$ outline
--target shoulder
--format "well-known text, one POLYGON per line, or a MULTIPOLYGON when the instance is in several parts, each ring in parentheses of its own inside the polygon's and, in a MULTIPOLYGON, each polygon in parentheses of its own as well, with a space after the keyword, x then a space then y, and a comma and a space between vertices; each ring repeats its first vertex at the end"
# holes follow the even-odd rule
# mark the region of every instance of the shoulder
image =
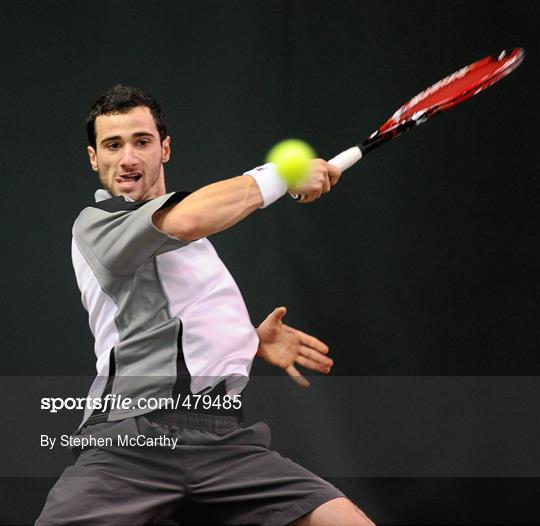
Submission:
POLYGON ((127 212, 131 211, 136 210, 143 206, 150 201, 149 200, 141 201, 129 201, 125 199, 121 196, 116 196, 105 200, 90 204, 87 208, 93 208, 107 212, 111 213, 118 212, 127 212))
POLYGON ((172 192, 150 200, 134 201, 128 200, 121 196, 116 196, 89 204, 80 212, 74 223, 73 228, 74 232, 91 225, 103 225, 112 221, 126 219, 130 216, 149 217, 158 210, 176 204, 189 195, 192 192, 184 191, 179 192, 172 192))
POLYGON ((93 203, 89 205, 84 209, 93 208, 111 213, 120 212, 128 212, 136 210, 148 204, 156 204, 155 208, 169 206, 179 202, 190 194, 192 192, 184 191, 179 192, 172 192, 158 197, 154 199, 138 201, 133 201, 126 199, 122 196, 116 196, 93 203))

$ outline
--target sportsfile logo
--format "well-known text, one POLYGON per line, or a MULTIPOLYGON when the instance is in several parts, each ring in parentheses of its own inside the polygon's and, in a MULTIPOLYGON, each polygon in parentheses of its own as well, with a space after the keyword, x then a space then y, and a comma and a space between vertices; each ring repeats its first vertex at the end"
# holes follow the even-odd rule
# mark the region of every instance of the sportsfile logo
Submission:
POLYGON ((108 394, 102 398, 86 397, 41 397, 41 409, 53 414, 63 410, 94 410, 105 412, 116 410, 152 410, 171 409, 183 411, 212 410, 218 411, 225 410, 239 410, 242 406, 241 395, 228 395, 190 394, 184 395, 180 393, 175 397, 141 397, 136 400, 119 394, 108 394))
POLYGON ((45 397, 41 398, 41 409, 52 413, 56 413, 61 410, 82 410, 86 409, 102 411, 107 411, 112 409, 123 410, 134 408, 132 398, 119 395, 109 394, 102 398, 88 397, 69 397, 65 398, 57 397, 45 397))

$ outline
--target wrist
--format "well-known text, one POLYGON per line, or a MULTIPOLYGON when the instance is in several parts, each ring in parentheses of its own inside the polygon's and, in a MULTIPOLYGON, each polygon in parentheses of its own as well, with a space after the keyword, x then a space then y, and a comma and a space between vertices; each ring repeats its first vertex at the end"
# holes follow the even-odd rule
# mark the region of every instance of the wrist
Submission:
POLYGON ((257 349, 256 356, 259 355, 261 348, 261 338, 260 331, 259 327, 256 327, 255 330, 258 340, 258 345, 257 349))
POLYGON ((260 328, 256 326, 255 330, 258 338, 258 345, 257 350, 255 354, 256 357, 262 358, 264 353, 264 345, 262 341, 261 342, 261 337, 260 328))
POLYGON ((280 176, 274 163, 266 163, 266 164, 245 172, 244 175, 249 175, 254 179, 258 186, 263 200, 263 205, 259 208, 264 208, 271 204, 283 196, 287 191, 287 184, 284 179, 280 176))

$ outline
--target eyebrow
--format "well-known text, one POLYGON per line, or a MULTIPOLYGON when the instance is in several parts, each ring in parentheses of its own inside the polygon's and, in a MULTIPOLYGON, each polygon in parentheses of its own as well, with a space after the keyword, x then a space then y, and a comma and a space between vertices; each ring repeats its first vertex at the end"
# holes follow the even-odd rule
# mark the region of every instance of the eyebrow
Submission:
MULTIPOLYGON (((130 136, 135 138, 142 137, 154 137, 154 135, 150 132, 142 131, 138 131, 140 132, 135 132, 130 136)), ((110 141, 116 140, 120 140, 123 138, 119 135, 114 135, 116 136, 112 136, 106 137, 100 141, 100 145, 110 141)))

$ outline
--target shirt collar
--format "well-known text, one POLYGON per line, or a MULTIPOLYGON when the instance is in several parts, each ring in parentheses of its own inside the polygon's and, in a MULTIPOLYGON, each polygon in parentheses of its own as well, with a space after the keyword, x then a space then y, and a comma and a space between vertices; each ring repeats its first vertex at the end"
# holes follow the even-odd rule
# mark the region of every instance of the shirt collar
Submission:
MULTIPOLYGON (((104 189, 99 189, 94 193, 95 202, 98 202, 106 200, 112 198, 113 196, 111 193, 104 189)), ((126 196, 122 196, 125 200, 130 202, 134 202, 134 200, 126 196)))

